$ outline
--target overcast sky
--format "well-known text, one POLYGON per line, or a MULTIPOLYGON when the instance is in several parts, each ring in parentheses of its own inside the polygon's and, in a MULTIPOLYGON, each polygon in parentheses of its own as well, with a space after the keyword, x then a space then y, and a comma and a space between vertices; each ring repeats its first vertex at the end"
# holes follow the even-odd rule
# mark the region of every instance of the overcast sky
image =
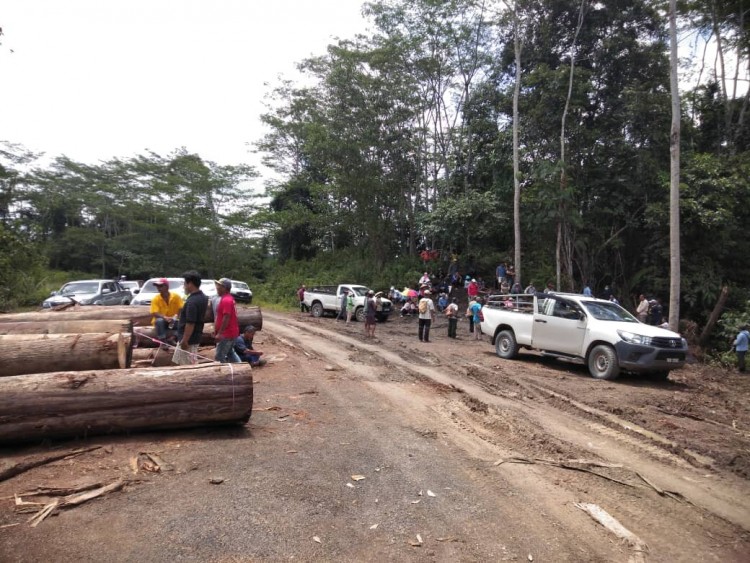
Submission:
POLYGON ((294 64, 311 55, 322 54, 335 37, 348 38, 367 29, 361 14, 361 0, 4 0, 0 4, 0 26, 5 34, 0 40, 0 138, 52 156, 64 154, 74 159, 91 163, 113 157, 129 157, 150 149, 163 155, 182 146, 220 164, 259 163, 258 157, 250 154, 248 145, 263 134, 259 120, 263 98, 280 76, 295 77, 294 64))

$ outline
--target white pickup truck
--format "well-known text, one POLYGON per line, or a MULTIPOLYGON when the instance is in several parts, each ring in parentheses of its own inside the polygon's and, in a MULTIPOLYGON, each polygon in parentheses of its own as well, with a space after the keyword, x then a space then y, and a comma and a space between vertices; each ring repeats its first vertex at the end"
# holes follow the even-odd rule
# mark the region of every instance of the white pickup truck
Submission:
POLYGON ((547 294, 499 296, 491 297, 482 311, 484 319, 481 323, 482 334, 489 335, 499 357, 509 359, 516 357, 520 348, 537 349, 550 356, 583 360, 594 378, 609 380, 617 378, 621 370, 651 374, 665 379, 669 371, 684 366, 687 354, 687 342, 680 335, 665 329, 641 323, 625 309, 612 302, 576 294, 551 293, 547 294))
MULTIPOLYGON (((365 318, 364 304, 366 295, 369 290, 366 286, 354 284, 341 284, 329 286, 317 286, 305 291, 304 302, 314 317, 321 317, 327 312, 337 314, 340 310, 343 290, 353 292, 355 310, 354 315, 357 320, 363 322, 365 318)), ((377 320, 383 322, 387 320, 392 310, 392 302, 388 299, 379 297, 380 303, 380 309, 376 313, 377 320)))

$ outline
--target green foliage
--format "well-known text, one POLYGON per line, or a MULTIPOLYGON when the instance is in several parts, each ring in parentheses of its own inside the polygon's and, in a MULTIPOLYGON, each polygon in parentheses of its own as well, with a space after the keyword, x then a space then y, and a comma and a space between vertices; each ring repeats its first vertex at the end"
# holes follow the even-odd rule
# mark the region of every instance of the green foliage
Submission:
POLYGON ((7 311, 19 306, 38 304, 40 295, 45 291, 41 281, 42 265, 42 259, 38 247, 20 235, 14 232, 0 223, 0 311, 7 311))

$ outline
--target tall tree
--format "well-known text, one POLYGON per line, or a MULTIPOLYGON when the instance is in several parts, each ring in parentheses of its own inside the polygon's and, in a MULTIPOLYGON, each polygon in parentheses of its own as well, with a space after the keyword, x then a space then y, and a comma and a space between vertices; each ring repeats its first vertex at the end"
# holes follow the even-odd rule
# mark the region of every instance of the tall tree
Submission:
POLYGON ((670 50, 670 84, 672 107, 672 119, 670 137, 670 292, 669 321, 670 327, 673 331, 678 332, 680 309, 681 270, 680 235, 680 134, 681 115, 680 98, 678 87, 678 62, 676 16, 676 0, 670 0, 669 10, 670 50))

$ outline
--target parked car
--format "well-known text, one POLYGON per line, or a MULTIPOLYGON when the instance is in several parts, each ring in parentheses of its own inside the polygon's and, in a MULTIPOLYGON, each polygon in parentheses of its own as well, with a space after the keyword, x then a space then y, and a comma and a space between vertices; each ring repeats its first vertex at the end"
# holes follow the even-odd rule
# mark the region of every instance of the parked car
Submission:
MULTIPOLYGON (((137 296, 132 299, 132 305, 145 306, 150 306, 152 300, 158 293, 155 282, 163 278, 152 278, 146 281, 141 288, 137 296)), ((169 283, 169 290, 176 293, 185 298, 183 285, 184 279, 180 278, 166 278, 169 283)), ((217 292, 214 281, 210 280, 202 280, 201 285, 201 289, 209 298, 217 294, 217 292)))
POLYGON ((682 367, 686 360, 688 347, 685 339, 672 331, 639 322, 635 317, 616 303, 575 294, 550 293, 546 294, 498 296, 491 298, 482 310, 481 330, 483 334, 489 335, 498 356, 505 359, 515 358, 521 348, 537 349, 547 356, 584 361, 594 379, 614 380, 621 371, 645 373, 665 379, 669 371, 682 367))
MULTIPOLYGON (((342 294, 344 290, 353 293, 355 310, 354 317, 357 321, 364 322, 365 318, 364 304, 369 288, 365 286, 354 284, 342 284, 327 286, 317 286, 305 291, 304 298, 304 303, 309 309, 313 317, 322 317, 326 312, 335 314, 340 311, 342 294)), ((381 298, 381 309, 376 314, 377 321, 386 322, 392 310, 392 303, 389 299, 381 298)))
POLYGON ((132 297, 131 291, 123 287, 117 281, 109 280, 95 279, 93 280, 82 280, 69 282, 62 286, 59 291, 54 291, 42 304, 42 308, 50 308, 60 305, 74 303, 85 305, 127 305, 131 303, 132 297))
POLYGON ((141 285, 139 281, 133 280, 120 280, 119 283, 122 287, 129 290, 133 296, 137 295, 140 291, 141 285))
MULTIPOLYGON (((134 297, 131 304, 141 306, 150 306, 152 300, 158 293, 155 283, 162 278, 151 278, 144 283, 137 296, 134 297)), ((183 295, 183 278, 166 278, 169 283, 169 290, 181 295, 183 295)))
POLYGON ((253 294, 247 283, 240 281, 235 280, 231 280, 232 284, 231 293, 234 298, 236 302, 240 302, 244 303, 251 304, 253 296, 253 294))

